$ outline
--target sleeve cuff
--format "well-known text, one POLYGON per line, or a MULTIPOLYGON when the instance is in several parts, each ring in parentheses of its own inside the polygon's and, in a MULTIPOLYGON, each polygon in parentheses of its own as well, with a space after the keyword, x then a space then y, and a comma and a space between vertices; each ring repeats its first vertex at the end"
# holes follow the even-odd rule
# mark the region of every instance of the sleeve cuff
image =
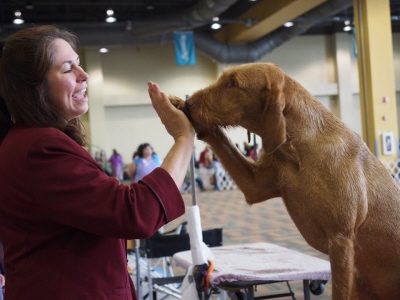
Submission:
POLYGON ((181 216, 185 211, 185 207, 183 199, 179 189, 178 188, 169 173, 162 168, 158 167, 149 174, 140 180, 144 183, 151 189, 158 199, 165 212, 165 222, 168 223, 177 218, 181 216))

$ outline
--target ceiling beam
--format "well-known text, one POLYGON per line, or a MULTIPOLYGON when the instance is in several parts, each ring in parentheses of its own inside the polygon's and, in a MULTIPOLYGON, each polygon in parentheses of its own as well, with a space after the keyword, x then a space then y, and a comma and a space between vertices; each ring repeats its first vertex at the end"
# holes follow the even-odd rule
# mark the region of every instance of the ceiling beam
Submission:
POLYGON ((255 19, 259 21, 248 28, 245 24, 234 24, 225 26, 214 35, 214 38, 224 43, 247 43, 258 39, 280 27, 286 22, 293 20, 303 14, 327 1, 328 0, 262 0, 257 4, 240 16, 239 19, 255 19))

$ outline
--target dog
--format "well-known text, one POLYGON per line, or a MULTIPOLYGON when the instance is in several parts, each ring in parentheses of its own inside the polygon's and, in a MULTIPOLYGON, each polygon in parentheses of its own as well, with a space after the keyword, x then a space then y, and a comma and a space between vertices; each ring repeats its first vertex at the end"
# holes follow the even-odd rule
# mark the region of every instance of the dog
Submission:
POLYGON ((214 84, 196 92, 186 101, 171 95, 168 100, 187 115, 196 131, 197 138, 207 143, 245 196, 246 202, 251 205, 277 197, 281 197, 291 218, 308 244, 319 251, 328 255, 331 266, 332 286, 332 299, 337 300, 357 299, 361 300, 400 299, 400 188, 383 164, 375 157, 360 137, 329 111, 304 88, 273 63, 249 63, 227 69, 214 84), (245 157, 229 139, 224 130, 240 126, 261 137, 262 150, 256 163, 245 157))

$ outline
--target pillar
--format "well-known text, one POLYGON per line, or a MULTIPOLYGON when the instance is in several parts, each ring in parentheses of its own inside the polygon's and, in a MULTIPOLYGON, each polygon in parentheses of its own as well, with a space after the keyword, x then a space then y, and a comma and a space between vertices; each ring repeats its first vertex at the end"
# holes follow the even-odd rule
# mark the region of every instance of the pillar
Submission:
POLYGON ((363 137, 369 148, 376 156, 382 160, 388 160, 397 159, 397 147, 398 134, 394 71, 393 62, 393 53, 391 23, 390 6, 389 0, 354 0, 354 9, 355 25, 357 44, 357 56, 360 80, 360 95, 363 129, 363 137), (392 140, 392 144, 388 143, 392 140))

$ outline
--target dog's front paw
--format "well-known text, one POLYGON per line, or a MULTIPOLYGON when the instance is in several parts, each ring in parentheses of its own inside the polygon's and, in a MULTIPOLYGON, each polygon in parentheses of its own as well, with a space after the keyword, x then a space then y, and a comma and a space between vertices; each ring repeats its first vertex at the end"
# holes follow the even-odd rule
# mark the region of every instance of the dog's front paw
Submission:
POLYGON ((191 118, 190 113, 185 101, 180 98, 176 96, 168 96, 168 98, 173 105, 178 109, 184 112, 185 114, 191 122, 196 132, 197 136, 197 138, 201 140, 210 134, 210 129, 206 127, 202 123, 198 123, 191 118))
POLYGON ((178 109, 184 112, 185 114, 189 119, 190 121, 190 115, 187 105, 186 107, 186 102, 180 98, 176 96, 168 96, 168 98, 173 105, 178 109))
POLYGON ((173 105, 177 108, 181 110, 184 110, 186 106, 185 101, 180 98, 176 96, 168 96, 168 98, 173 105))

